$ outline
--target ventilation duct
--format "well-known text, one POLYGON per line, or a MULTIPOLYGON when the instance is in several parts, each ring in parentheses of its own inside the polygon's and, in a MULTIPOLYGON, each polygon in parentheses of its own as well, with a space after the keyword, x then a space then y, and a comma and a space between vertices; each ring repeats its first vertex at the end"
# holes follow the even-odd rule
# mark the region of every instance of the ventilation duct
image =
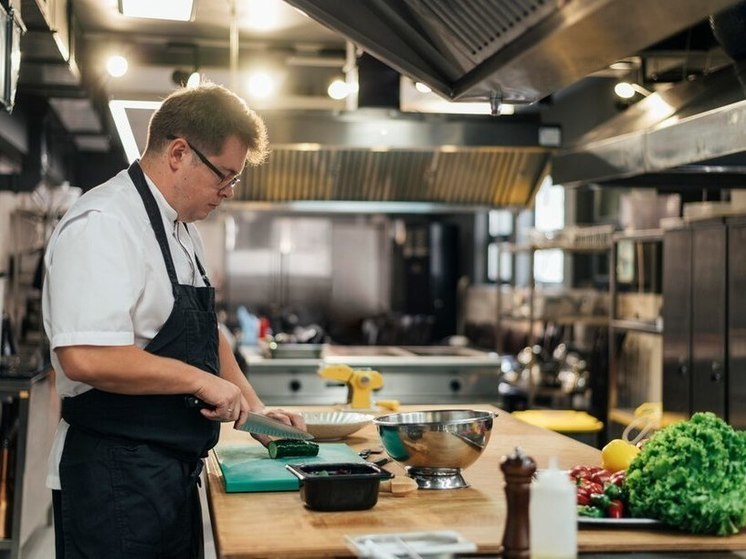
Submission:
POLYGON ((359 47, 399 72, 425 84, 444 97, 452 100, 487 99, 511 103, 533 103, 589 75, 693 25, 734 4, 733 0, 574 0, 377 0, 355 1, 325 0, 285 0, 309 16, 344 36, 359 47))
POLYGON ((713 33, 729 56, 736 58, 735 63, 694 81, 681 83, 668 90, 653 94, 585 135, 574 146, 556 153, 552 161, 552 176, 556 182, 569 186, 590 183, 615 184, 625 186, 654 186, 658 187, 709 186, 729 188, 746 186, 746 51, 743 40, 746 29, 746 3, 742 2, 710 18, 713 33))

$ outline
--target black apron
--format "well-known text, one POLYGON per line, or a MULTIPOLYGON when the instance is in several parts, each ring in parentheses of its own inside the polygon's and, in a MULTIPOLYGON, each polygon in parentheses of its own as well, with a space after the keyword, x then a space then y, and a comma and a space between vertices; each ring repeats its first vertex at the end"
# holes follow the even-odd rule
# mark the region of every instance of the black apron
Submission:
MULTIPOLYGON (((196 483, 202 466, 201 460, 217 441, 221 424, 204 418, 198 410, 186 404, 186 395, 123 395, 92 389, 80 395, 62 400, 62 417, 70 424, 60 465, 61 493, 55 515, 60 514, 63 528, 58 534, 58 559, 63 545, 65 559, 91 558, 186 559, 203 557, 201 514, 196 483)), ((206 283, 206 288, 179 284, 160 211, 139 165, 136 161, 128 171, 142 199, 161 249, 174 294, 174 307, 162 328, 144 349, 153 354, 177 359, 213 374, 218 374, 218 331, 214 305, 214 292, 197 257, 197 266, 206 283)))

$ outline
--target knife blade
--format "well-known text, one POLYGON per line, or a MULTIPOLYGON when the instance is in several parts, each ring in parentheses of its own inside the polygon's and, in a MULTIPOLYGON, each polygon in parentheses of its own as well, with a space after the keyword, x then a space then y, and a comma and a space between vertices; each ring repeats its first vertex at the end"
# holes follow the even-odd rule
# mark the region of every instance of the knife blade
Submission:
POLYGON ((310 440, 314 438, 311 434, 296 427, 288 425, 278 420, 255 412, 248 412, 248 418, 246 422, 236 429, 256 434, 259 434, 285 438, 289 439, 310 440))
MULTIPOLYGON (((310 440, 314 438, 311 434, 296 427, 288 425, 276 419, 254 412, 248 412, 248 418, 246 422, 236 429, 251 433, 292 439, 301 440, 310 440)), ((193 396, 187 396, 184 401, 188 407, 195 408, 204 408, 208 409, 213 408, 201 400, 193 396)))

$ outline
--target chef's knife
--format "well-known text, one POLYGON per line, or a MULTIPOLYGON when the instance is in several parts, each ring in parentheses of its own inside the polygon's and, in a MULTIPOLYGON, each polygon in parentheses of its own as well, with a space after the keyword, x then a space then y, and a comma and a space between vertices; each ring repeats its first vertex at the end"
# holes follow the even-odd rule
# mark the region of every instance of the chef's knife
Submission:
MULTIPOLYGON (((271 417, 254 412, 248 412, 248 418, 246 422, 236 429, 251 433, 279 437, 290 439, 309 440, 314 438, 311 434, 296 427, 284 423, 271 417)), ((189 407, 200 408, 205 408, 212 407, 195 397, 186 397, 186 402, 189 407)))
POLYGON ((252 433, 292 439, 309 440, 315 438, 311 434, 296 427, 288 425, 276 419, 254 412, 248 412, 248 418, 246 422, 236 429, 252 433))

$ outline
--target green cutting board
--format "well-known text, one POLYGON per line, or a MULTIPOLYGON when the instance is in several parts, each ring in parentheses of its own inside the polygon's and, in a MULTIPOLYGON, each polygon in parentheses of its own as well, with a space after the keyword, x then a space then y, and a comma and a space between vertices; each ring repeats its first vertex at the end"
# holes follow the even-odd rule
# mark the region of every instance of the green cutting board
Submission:
POLYGON ((215 448, 215 453, 223 475, 225 491, 229 493, 239 492, 288 491, 299 490, 300 481, 285 468, 285 464, 348 462, 365 462, 354 449, 343 443, 319 443, 320 449, 317 457, 293 457, 277 459, 271 459, 266 448, 260 445, 229 445, 215 448))

